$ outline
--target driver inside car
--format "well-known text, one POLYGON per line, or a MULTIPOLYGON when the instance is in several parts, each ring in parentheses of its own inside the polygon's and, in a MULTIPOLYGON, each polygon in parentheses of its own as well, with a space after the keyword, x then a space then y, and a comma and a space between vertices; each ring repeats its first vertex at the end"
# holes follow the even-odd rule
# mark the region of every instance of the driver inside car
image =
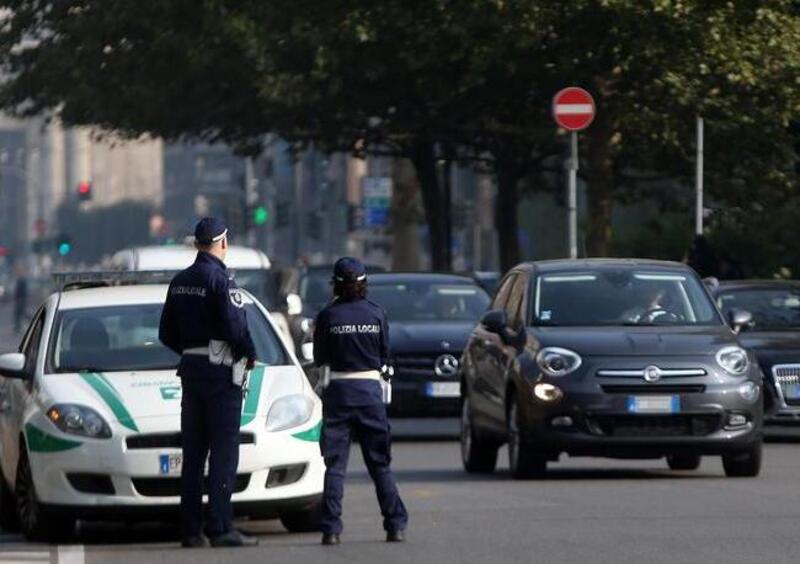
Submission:
POLYGON ((623 315, 623 321, 636 324, 653 324, 670 323, 680 320, 682 317, 673 310, 673 300, 667 288, 655 286, 645 286, 639 289, 639 297, 637 301, 640 305, 634 308, 627 310, 623 315))

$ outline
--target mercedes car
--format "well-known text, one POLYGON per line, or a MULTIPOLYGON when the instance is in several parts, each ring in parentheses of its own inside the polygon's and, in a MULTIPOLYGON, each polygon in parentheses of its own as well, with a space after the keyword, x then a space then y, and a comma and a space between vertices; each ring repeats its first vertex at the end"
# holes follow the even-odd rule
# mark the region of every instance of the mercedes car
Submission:
POLYGON ((517 266, 505 276, 489 309, 475 329, 464 352, 461 376, 461 446, 463 465, 468 472, 493 472, 500 446, 507 443, 512 476, 519 479, 544 475, 548 462, 558 460, 560 455, 650 459, 666 458, 670 469, 696 470, 704 455, 720 455, 727 476, 756 476, 760 471, 762 451, 762 373, 754 356, 740 345, 735 330, 747 326, 752 320, 747 310, 730 310, 731 329, 695 272, 683 264, 657 261, 600 259, 533 262, 517 266))

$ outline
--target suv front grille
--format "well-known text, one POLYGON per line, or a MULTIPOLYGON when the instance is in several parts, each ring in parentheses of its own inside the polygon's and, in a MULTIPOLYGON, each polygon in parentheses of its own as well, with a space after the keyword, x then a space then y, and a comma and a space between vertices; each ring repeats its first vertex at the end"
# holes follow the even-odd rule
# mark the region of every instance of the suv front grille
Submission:
POLYGON ((796 406, 800 406, 800 398, 796 397, 795 391, 800 384, 800 364, 786 364, 784 365, 776 365, 772 367, 772 371, 775 382, 779 387, 782 396, 787 405, 796 406))
POLYGON ((622 385, 604 384, 600 387, 605 393, 616 394, 634 394, 641 395, 666 394, 703 393, 705 390, 705 385, 699 384, 669 385, 639 384, 641 385, 622 385))
POLYGON ((704 415, 601 415, 588 417, 589 429, 595 434, 613 437, 671 437, 704 436, 711 434, 720 428, 721 422, 720 416, 715 414, 708 414, 704 415))
MULTIPOLYGON (((435 370, 436 361, 440 356, 448 354, 460 360, 461 355, 461 351, 446 351, 437 353, 420 353, 405 355, 395 355, 393 361, 396 374, 400 375, 417 376, 421 376, 429 379, 433 377, 437 377, 435 370)), ((450 378, 455 379, 459 378, 457 373, 450 378)))

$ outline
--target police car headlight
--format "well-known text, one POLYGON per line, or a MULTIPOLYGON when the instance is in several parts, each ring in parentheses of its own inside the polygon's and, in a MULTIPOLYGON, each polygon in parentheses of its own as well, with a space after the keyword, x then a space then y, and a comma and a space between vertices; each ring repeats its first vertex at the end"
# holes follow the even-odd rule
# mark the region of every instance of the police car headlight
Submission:
POLYGON ((267 415, 266 426, 267 431, 275 432, 298 426, 305 423, 310 419, 313 409, 313 404, 310 398, 303 395, 290 395, 278 399, 274 402, 267 415))
POLYGON ((72 404, 59 404, 52 407, 48 410, 46 415, 55 426, 65 433, 83 436, 93 438, 111 438, 111 431, 108 424, 101 415, 91 408, 84 406, 72 404))
POLYGON ((749 370, 749 360, 745 350, 736 346, 731 346, 724 348, 717 352, 716 359, 720 367, 730 374, 736 376, 742 376, 749 370))
POLYGON ((577 370, 582 364, 582 359, 578 354, 570 350, 557 347, 545 347, 537 354, 536 359, 538 365, 542 372, 551 377, 560 377, 571 373, 577 370))

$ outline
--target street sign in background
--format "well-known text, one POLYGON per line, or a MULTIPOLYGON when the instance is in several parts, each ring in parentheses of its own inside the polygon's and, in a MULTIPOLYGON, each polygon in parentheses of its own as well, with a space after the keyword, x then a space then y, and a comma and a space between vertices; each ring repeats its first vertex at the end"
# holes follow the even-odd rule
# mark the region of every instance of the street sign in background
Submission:
POLYGON ((553 115, 556 122, 559 126, 570 131, 578 131, 584 129, 590 125, 594 118, 595 114, 595 105, 592 96, 584 89, 577 87, 569 87, 561 90, 554 96, 553 103, 553 115))
POLYGON ((389 212, 392 194, 392 179, 388 177, 364 177, 362 183, 362 198, 364 211, 363 224, 365 228, 386 227, 389 223, 389 212))

